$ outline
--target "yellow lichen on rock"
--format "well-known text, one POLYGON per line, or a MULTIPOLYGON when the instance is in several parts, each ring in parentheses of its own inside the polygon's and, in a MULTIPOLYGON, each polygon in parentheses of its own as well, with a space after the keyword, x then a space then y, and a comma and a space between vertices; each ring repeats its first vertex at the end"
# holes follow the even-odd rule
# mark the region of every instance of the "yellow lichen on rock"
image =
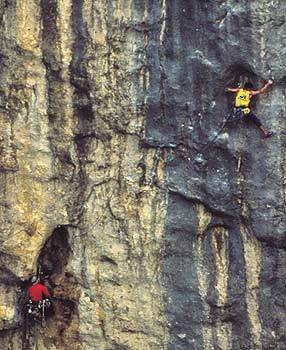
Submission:
MULTIPOLYGON (((88 282, 93 286, 92 290, 95 296, 96 303, 92 303, 87 296, 80 303, 79 312, 80 318, 86 318, 86 312, 92 312, 96 326, 95 337, 100 337, 101 329, 118 344, 127 345, 135 349, 143 347, 147 349, 165 349, 168 342, 168 333, 164 314, 163 291, 159 281, 164 235, 164 225, 167 207, 167 193, 152 185, 152 180, 157 170, 159 160, 153 150, 142 156, 138 135, 115 135, 108 141, 109 147, 103 141, 91 142, 97 151, 90 155, 89 160, 95 159, 94 165, 88 169, 87 177, 96 181, 96 174, 92 173, 96 167, 105 174, 105 178, 95 186, 86 205, 85 217, 87 222, 96 221, 96 235, 91 232, 89 237, 94 241, 94 246, 90 245, 85 250, 88 261, 93 261, 93 264, 88 264, 86 269, 88 282), (156 334, 153 339, 146 335, 146 330, 156 334), (142 312, 138 318, 138 309, 142 312), (99 317, 104 314, 104 318, 99 317)), ((80 326, 80 331, 84 332, 84 324, 80 326)))
POLYGON ((197 230, 198 230, 199 235, 193 249, 193 253, 195 256, 197 261, 197 265, 196 269, 198 281, 198 288, 201 299, 202 307, 202 317, 204 320, 204 324, 202 327, 203 349, 206 350, 213 350, 212 339, 212 330, 208 323, 210 316, 210 307, 206 301, 209 284, 209 273, 205 261, 204 243, 204 239, 203 234, 211 218, 210 214, 209 214, 201 204, 197 208, 198 226, 197 230))
POLYGON ((232 324, 229 322, 225 322, 217 321, 216 324, 216 330, 217 344, 219 349, 222 350, 230 350, 233 348, 232 345, 232 324))
POLYGON ((4 245, 7 250, 17 255, 22 262, 25 273, 29 271, 32 272, 36 267, 36 260, 40 249, 49 231, 47 223, 44 216, 44 212, 47 212, 47 207, 49 204, 51 199, 47 199, 47 193, 45 189, 40 187, 38 183, 31 181, 30 184, 27 180, 22 182, 21 191, 18 191, 14 200, 13 210, 13 214, 17 219, 17 225, 15 225, 10 237, 5 243, 4 245))
POLYGON ((261 266, 261 245, 259 241, 248 231, 247 227, 241 225, 241 234, 243 242, 246 273, 247 282, 246 285, 246 303, 250 325, 251 332, 253 344, 255 345, 255 349, 260 350, 263 348, 261 340, 262 334, 262 326, 259 313, 259 305, 258 294, 259 282, 261 266))
POLYGON ((58 32, 60 37, 58 43, 60 51, 60 58, 62 65, 63 73, 68 74, 69 70, 68 71, 69 65, 72 59, 72 50, 73 34, 71 28, 72 3, 71 0, 58 0, 57 5, 58 3, 58 13, 57 22, 58 32))
POLYGON ((35 54, 41 54, 40 45, 40 9, 40 0, 21 0, 17 2, 17 19, 16 17, 17 25, 17 36, 18 42, 21 48, 25 50, 33 52, 35 54))
POLYGON ((225 228, 221 227, 217 227, 212 231, 211 236, 212 243, 214 258, 215 256, 216 276, 216 286, 215 286, 217 294, 217 303, 219 307, 223 307, 227 301, 228 291, 228 278, 229 260, 228 256, 229 252, 228 241, 228 232, 225 228))
POLYGON ((202 235, 210 222, 212 217, 211 213, 206 209, 204 205, 200 204, 196 205, 197 211, 198 227, 198 231, 200 235, 202 235))
MULTIPOLYGON (((222 308, 226 306, 228 295, 229 267, 229 234, 228 230, 223 227, 217 226, 211 233, 211 238, 215 265, 216 271, 215 280, 216 278, 215 288, 217 296, 217 306, 222 308)), ((223 323, 217 320, 216 325, 216 333, 218 344, 222 350, 232 350, 232 324, 228 322, 223 323)))
POLYGON ((3 329, 8 328, 13 324, 16 313, 16 310, 14 306, 17 299, 17 291, 13 288, 9 287, 5 287, 3 290, 1 287, 0 300, 0 328, 3 329))
MULTIPOLYGON (((203 348, 205 350, 215 349, 213 340, 214 334, 212 328, 208 323, 210 322, 211 314, 211 308, 207 301, 208 291, 211 283, 214 283, 216 294, 216 302, 219 307, 224 307, 228 296, 228 277, 229 260, 228 256, 229 252, 228 241, 228 231, 224 228, 219 226, 206 233, 206 230, 211 221, 212 216, 202 204, 196 205, 197 211, 198 229, 197 227, 198 236, 193 251, 197 261, 197 270, 198 286, 202 304, 202 316, 204 320, 204 325, 202 326, 203 348), (205 250, 205 242, 210 238, 214 259, 214 263, 216 272, 214 281, 208 266, 207 263, 207 258, 205 250)), ((232 330, 231 323, 222 324, 222 323, 218 321, 215 326, 216 338, 221 350, 231 350, 231 338, 232 330)))
POLYGON ((8 320, 12 320, 14 316, 15 311, 13 307, 8 307, 4 305, 0 305, 0 320, 4 320, 4 321, 8 320))
POLYGON ((201 272, 198 271, 198 285, 203 304, 202 316, 204 320, 205 324, 202 327, 203 349, 204 350, 212 350, 214 349, 213 345, 212 334, 212 328, 209 324, 208 326, 208 321, 210 317, 210 307, 205 302, 207 287, 208 286, 206 276, 205 276, 203 271, 201 272))
POLYGON ((114 3, 114 5, 113 16, 118 19, 123 17, 123 18, 127 19, 131 18, 132 12, 132 5, 133 1, 132 0, 129 0, 125 1, 118 1, 114 3))

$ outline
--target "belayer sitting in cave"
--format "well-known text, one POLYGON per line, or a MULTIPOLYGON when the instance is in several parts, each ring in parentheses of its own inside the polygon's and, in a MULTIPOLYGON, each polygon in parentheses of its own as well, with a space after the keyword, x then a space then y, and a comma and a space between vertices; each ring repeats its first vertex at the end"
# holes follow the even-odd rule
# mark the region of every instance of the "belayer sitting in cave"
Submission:
POLYGON ((253 122, 262 132, 264 137, 270 137, 273 133, 264 127, 258 117, 251 111, 250 106, 251 98, 256 95, 265 92, 268 88, 273 83, 270 79, 262 88, 257 90, 253 90, 253 85, 250 83, 245 83, 244 88, 227 88, 226 91, 236 93, 235 104, 235 114, 239 114, 243 116, 243 120, 253 122))
POLYGON ((32 285, 28 288, 28 293, 29 301, 27 307, 28 305, 28 316, 33 319, 33 320, 38 321, 43 323, 46 314, 46 310, 51 307, 51 297, 47 287, 42 283, 40 281, 35 275, 31 280, 32 285))

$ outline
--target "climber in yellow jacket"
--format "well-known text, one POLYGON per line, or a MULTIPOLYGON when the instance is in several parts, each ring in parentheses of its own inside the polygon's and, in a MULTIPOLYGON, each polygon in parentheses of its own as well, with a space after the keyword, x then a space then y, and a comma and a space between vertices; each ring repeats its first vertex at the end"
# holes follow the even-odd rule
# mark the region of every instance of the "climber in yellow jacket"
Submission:
POLYGON ((235 110, 241 112, 245 121, 250 121, 257 125, 262 132, 264 137, 270 137, 273 133, 264 127, 261 122, 259 118, 251 111, 250 104, 252 97, 261 93, 265 92, 273 82, 270 79, 262 88, 257 90, 253 90, 253 85, 250 83, 246 83, 243 88, 226 88, 227 91, 236 93, 235 104, 235 110))

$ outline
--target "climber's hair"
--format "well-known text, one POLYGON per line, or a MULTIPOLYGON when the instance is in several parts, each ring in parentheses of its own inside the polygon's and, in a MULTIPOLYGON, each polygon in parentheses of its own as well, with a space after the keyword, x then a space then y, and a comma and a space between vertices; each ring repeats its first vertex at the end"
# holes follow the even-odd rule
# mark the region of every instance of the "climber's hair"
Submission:
POLYGON ((244 89, 249 90, 253 89, 254 87, 252 83, 248 82, 244 84, 244 89))

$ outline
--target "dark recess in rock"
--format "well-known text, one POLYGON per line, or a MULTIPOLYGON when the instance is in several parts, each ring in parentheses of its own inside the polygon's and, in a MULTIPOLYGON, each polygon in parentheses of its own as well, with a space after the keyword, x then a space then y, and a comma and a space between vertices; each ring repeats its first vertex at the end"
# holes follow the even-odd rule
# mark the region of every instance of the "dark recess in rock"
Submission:
POLYGON ((66 267, 70 258, 71 250, 69 243, 69 237, 68 228, 64 226, 58 226, 47 241, 42 249, 38 259, 38 271, 43 280, 50 290, 52 294, 54 314, 53 320, 57 325, 57 330, 59 337, 63 336, 65 331, 70 325, 74 318, 77 317, 77 282, 73 275, 66 271, 66 267))
POLYGON ((41 250, 40 254, 38 258, 38 264, 40 272, 44 275, 49 275, 53 281, 54 277, 63 273, 64 269, 68 262, 71 251, 68 239, 69 239, 68 229, 63 226, 58 226, 54 231, 41 250))

